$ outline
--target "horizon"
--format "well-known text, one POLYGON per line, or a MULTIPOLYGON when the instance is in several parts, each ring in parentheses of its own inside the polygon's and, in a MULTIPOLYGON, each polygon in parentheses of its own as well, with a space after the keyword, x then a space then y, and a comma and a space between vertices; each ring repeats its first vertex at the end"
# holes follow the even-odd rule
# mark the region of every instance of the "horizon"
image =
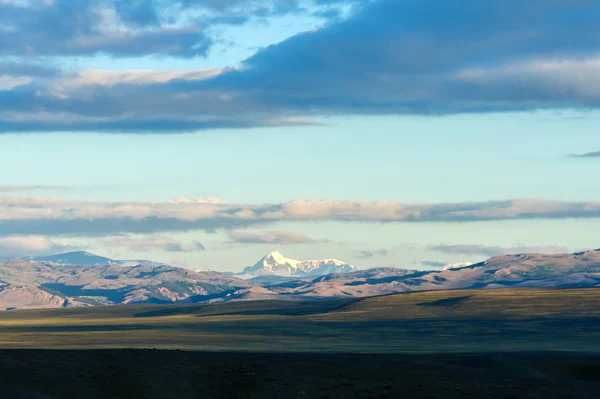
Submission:
MULTIPOLYGON (((349 263, 339 259, 330 258, 318 259, 306 259, 300 260, 287 257, 278 250, 273 250, 262 256, 257 262, 248 264, 241 266, 237 265, 227 270, 218 271, 206 268, 189 269, 188 267, 162 262, 156 262, 152 259, 114 259, 88 251, 72 251, 41 256, 24 255, 17 257, 0 258, 0 260, 9 260, 16 259, 29 261, 32 260, 36 262, 47 262, 43 259, 70 255, 81 254, 83 255, 104 258, 110 261, 145 261, 155 263, 159 263, 162 265, 187 269, 194 271, 206 271, 239 274, 243 274, 244 269, 258 264, 266 258, 272 256, 284 258, 279 263, 286 261, 308 262, 315 261, 337 261, 355 267, 357 271, 385 268, 415 270, 421 270, 416 269, 393 267, 381 267, 375 266, 373 267, 359 268, 349 263)), ((426 270, 430 271, 438 271, 450 269, 458 269, 464 267, 469 267, 483 263, 493 258, 500 256, 544 255, 554 255, 552 254, 527 252, 525 253, 513 253, 498 255, 487 258, 474 262, 459 262, 452 264, 448 264, 437 268, 431 267, 426 270)), ((589 252, 595 252, 600 251, 600 249, 587 249, 585 250, 572 253, 554 254, 555 255, 577 255, 589 252)), ((126 266, 117 264, 116 266, 126 266)))

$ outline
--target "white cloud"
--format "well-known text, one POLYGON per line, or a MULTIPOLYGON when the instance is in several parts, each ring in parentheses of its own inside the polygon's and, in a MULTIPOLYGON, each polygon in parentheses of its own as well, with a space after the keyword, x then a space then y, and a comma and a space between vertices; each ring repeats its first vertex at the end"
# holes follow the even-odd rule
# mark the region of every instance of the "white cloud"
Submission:
POLYGON ((151 251, 158 250, 168 252, 197 252, 204 251, 205 247, 198 241, 193 241, 187 242, 160 235, 152 235, 148 236, 140 237, 125 236, 109 237, 101 240, 102 245, 110 247, 119 247, 126 248, 132 251, 151 251))
POLYGON ((20 77, 6 76, 0 74, 0 91, 7 90, 11 90, 17 87, 26 85, 33 80, 29 77, 20 77))
POLYGON ((320 242, 325 242, 328 240, 315 240, 303 234, 287 231, 267 231, 259 233, 244 232, 238 231, 233 231, 229 233, 229 238, 231 243, 250 244, 274 244, 281 245, 304 244, 308 244, 320 242))
POLYGON ((126 84, 131 85, 139 85, 159 83, 166 83, 175 79, 179 79, 193 82, 217 76, 224 71, 221 69, 193 70, 169 70, 165 71, 153 70, 125 70, 119 71, 95 69, 84 69, 73 74, 61 77, 60 79, 53 81, 49 87, 50 93, 65 98, 69 97, 72 91, 80 91, 93 88, 93 86, 110 86, 126 84))
POLYGON ((536 246, 519 245, 510 247, 494 246, 475 244, 460 244, 458 245, 440 245, 430 246, 429 249, 435 251, 448 254, 479 255, 488 256, 493 256, 509 254, 535 253, 552 254, 562 254, 570 252, 567 247, 554 245, 536 246))
POLYGON ((456 262, 458 263, 454 263, 446 265, 443 268, 443 270, 447 270, 460 268, 470 266, 474 264, 471 262, 456 262))
POLYGON ((300 199, 285 203, 255 204, 228 203, 217 200, 177 200, 165 202, 113 202, 68 200, 57 198, 18 196, 1 196, 0 201, 0 236, 17 234, 68 235, 76 234, 103 235, 132 233, 143 234, 173 231, 212 230, 220 228, 231 229, 244 226, 269 224, 284 221, 343 221, 376 222, 464 222, 533 219, 600 218, 600 201, 576 202, 531 199, 479 202, 447 203, 406 203, 391 201, 381 201, 377 202, 300 199))
POLYGON ((52 239, 41 236, 10 236, 6 237, 0 237, 0 257, 26 256, 45 255, 61 252, 76 250, 84 248, 82 247, 84 246, 78 245, 67 239, 52 239))

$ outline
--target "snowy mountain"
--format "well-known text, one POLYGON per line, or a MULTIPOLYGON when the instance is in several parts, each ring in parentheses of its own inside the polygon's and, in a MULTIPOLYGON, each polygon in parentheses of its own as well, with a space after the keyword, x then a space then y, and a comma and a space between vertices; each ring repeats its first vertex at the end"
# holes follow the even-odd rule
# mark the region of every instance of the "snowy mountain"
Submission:
POLYGON ((150 266, 158 266, 163 264, 146 260, 116 260, 96 255, 92 253, 84 251, 77 251, 42 257, 27 257, 22 259, 30 261, 60 265, 102 265, 106 266, 110 265, 121 266, 135 266, 139 265, 150 266))
POLYGON ((524 287, 562 288, 585 287, 600 287, 600 250, 563 255, 529 254, 507 255, 497 256, 476 264, 453 267, 439 271, 407 270, 392 268, 380 268, 342 274, 333 274, 317 277, 308 282, 304 281, 264 285, 269 290, 287 298, 363 297, 402 292, 465 289, 494 289, 524 287))
POLYGON ((276 251, 268 254, 253 266, 246 267, 242 273, 236 274, 236 276, 247 279, 259 276, 272 275, 288 277, 296 276, 300 277, 305 276, 319 276, 334 273, 348 273, 357 271, 359 269, 342 261, 334 259, 300 261, 284 257, 281 253, 276 251))
POLYGON ((303 261, 286 258, 278 252, 269 253, 256 264, 235 275, 208 271, 197 271, 169 266, 140 265, 138 261, 117 261, 87 253, 69 253, 31 260, 15 259, 0 261, 0 309, 85 306, 140 303, 181 303, 242 301, 259 299, 300 300, 342 297, 362 297, 410 291, 523 287, 600 287, 600 250, 563 255, 525 254, 496 256, 478 264, 455 264, 443 270, 406 270, 394 268, 382 268, 359 270, 341 261, 332 259, 303 261), (126 262, 136 264, 128 267, 126 262))

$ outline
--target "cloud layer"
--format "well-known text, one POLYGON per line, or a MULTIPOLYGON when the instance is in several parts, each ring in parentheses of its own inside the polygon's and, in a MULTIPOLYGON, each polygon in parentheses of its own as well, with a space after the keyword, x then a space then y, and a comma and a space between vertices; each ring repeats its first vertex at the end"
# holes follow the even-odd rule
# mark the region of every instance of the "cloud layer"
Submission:
POLYGON ((155 55, 189 58, 205 55, 214 43, 216 37, 211 28, 222 25, 241 25, 253 19, 264 19, 268 17, 289 14, 309 14, 312 7, 323 11, 346 2, 342 0, 319 1, 297 0, 259 1, 255 0, 221 0, 215 1, 173 0, 31 0, 27 1, 0 1, 0 55, 28 57, 41 56, 86 56, 98 54, 105 54, 115 57, 129 57, 155 55))
MULTIPOLYGON (((141 83, 122 78, 107 85, 90 79, 87 84, 69 85, 65 78, 83 82, 84 70, 71 77, 52 78, 53 72, 30 67, 28 74, 44 76, 38 80, 15 75, 15 65, 4 65, 9 80, 0 83, 0 132, 64 131, 174 132, 220 128, 235 128, 312 123, 312 118, 334 114, 442 114, 567 108, 596 109, 600 106, 600 24, 596 23, 600 10, 599 2, 562 0, 449 1, 419 0, 378 0, 357 2, 354 14, 314 31, 301 33, 261 50, 235 68, 225 68, 217 75, 199 79, 180 74, 172 79, 141 83), (63 82, 59 90, 55 80, 63 82)), ((267 2, 243 1, 211 2, 181 1, 80 1, 75 8, 69 0, 50 2, 37 2, 35 7, 13 2, 0 2, 0 26, 4 26, 0 41, 0 53, 27 60, 30 55, 108 54, 128 57, 155 54, 192 58, 206 54, 213 40, 205 26, 244 20, 244 14, 256 17, 307 11, 306 1, 267 2)), ((325 7, 344 2, 319 0, 310 4, 325 7)))
POLYGON ((282 245, 305 244, 309 244, 321 242, 325 240, 315 240, 303 234, 287 231, 267 231, 259 233, 255 233, 239 231, 233 231, 228 234, 231 243, 244 244, 265 244, 282 245))
POLYGON ((379 250, 364 250, 359 252, 356 256, 357 258, 362 259, 369 259, 375 257, 383 257, 387 256, 388 252, 389 251, 385 249, 381 249, 379 250))
POLYGON ((552 201, 537 199, 526 199, 482 202, 444 203, 406 203, 390 201, 373 202, 300 199, 285 203, 265 204, 239 204, 223 202, 215 199, 201 200, 178 199, 166 202, 120 202, 76 201, 57 198, 35 197, 0 196, 0 236, 15 235, 87 235, 92 236, 115 235, 130 233, 141 234, 198 230, 233 229, 239 227, 264 225, 287 221, 331 221, 392 223, 397 222, 421 223, 432 222, 468 222, 540 219, 600 218, 600 201, 580 202, 552 201))
POLYGON ((555 254, 562 254, 570 252, 567 247, 554 245, 540 246, 518 246, 510 247, 492 246, 473 244, 462 244, 460 245, 441 245, 431 246, 427 249, 439 252, 449 254, 474 255, 481 255, 490 257, 499 255, 512 254, 532 253, 555 254))
POLYGON ((55 239, 39 236, 11 236, 7 237, 0 237, 0 258, 6 258, 15 256, 32 255, 30 256, 41 255, 45 255, 82 249, 82 247, 71 242, 71 241, 64 239, 55 239))
POLYGON ((198 241, 187 242, 160 235, 150 235, 152 236, 138 237, 125 236, 109 237, 101 240, 102 245, 112 248, 125 248, 131 251, 138 251, 142 252, 151 251, 178 252, 200 252, 206 250, 203 244, 198 241))
POLYGON ((571 154, 568 156, 575 158, 600 158, 600 151, 597 151, 593 152, 578 154, 571 154))
POLYGON ((0 185, 0 192, 19 192, 23 191, 42 190, 66 190, 70 188, 66 186, 41 185, 0 185))

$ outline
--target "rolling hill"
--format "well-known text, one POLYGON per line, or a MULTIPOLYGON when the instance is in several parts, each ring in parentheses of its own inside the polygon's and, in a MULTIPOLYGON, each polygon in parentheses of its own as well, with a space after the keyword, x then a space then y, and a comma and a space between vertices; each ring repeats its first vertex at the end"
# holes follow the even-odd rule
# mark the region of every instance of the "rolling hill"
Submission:
POLYGON ((217 297, 222 297, 252 285, 243 280, 215 272, 206 272, 198 273, 190 270, 168 266, 151 266, 139 265, 135 266, 95 265, 66 265, 27 261, 18 259, 0 262, 0 308, 10 308, 59 306, 66 307, 138 303, 164 303, 205 301, 217 297), (35 287, 36 295, 31 294, 35 287))
POLYGON ((282 283, 268 286, 270 290, 285 295, 293 295, 307 297, 362 297, 401 292, 437 290, 472 289, 482 288, 491 289, 514 287, 592 287, 600 286, 600 250, 572 254, 558 255, 526 254, 498 256, 474 265, 437 271, 420 271, 389 268, 379 268, 343 274, 334 274, 318 277, 309 282, 282 283))
POLYGON ((502 290, 467 290, 416 292, 359 299, 342 299, 318 301, 247 301, 218 304, 138 305, 85 308, 29 310, 0 313, 0 342, 7 348, 85 349, 102 348, 156 348, 218 351, 222 350, 282 352, 407 353, 550 351, 600 352, 600 289, 569 289, 509 288, 502 290))

